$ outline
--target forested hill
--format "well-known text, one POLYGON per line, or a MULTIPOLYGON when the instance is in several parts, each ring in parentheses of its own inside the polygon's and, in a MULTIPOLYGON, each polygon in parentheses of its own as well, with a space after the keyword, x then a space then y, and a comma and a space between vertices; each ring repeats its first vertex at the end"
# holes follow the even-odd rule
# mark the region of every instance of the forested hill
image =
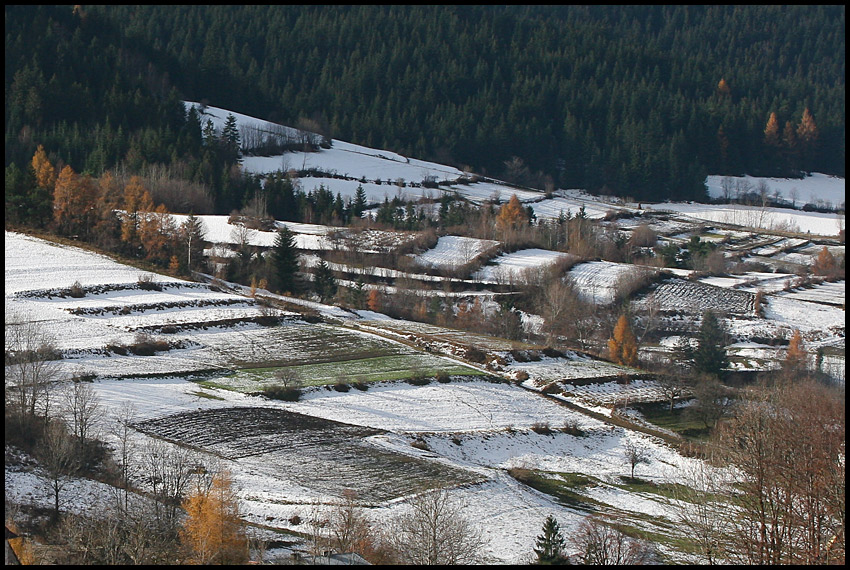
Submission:
POLYGON ((336 138, 461 167, 541 188, 548 184, 628 195, 647 200, 702 197, 705 174, 785 175, 798 169, 844 175, 845 149, 845 8, 841 6, 195 6, 6 7, 6 163, 27 164, 38 144, 79 170, 99 171, 125 161, 132 169, 145 162, 173 163, 187 154, 180 99, 199 101, 290 125, 307 120, 336 138))

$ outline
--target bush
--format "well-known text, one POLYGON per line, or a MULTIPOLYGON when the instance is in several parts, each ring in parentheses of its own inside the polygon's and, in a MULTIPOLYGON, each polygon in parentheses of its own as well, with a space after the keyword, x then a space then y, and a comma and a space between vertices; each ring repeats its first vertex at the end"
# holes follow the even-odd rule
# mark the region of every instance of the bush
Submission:
POLYGON ((545 347, 542 351, 545 356, 552 358, 561 358, 565 356, 564 353, 558 350, 551 347, 545 347))
POLYGON ((302 394, 301 389, 296 387, 286 387, 278 385, 271 386, 268 386, 262 390, 262 395, 269 399, 293 402, 299 400, 302 394))
POLYGON ((421 386, 425 385, 430 384, 431 378, 426 376, 423 372, 416 371, 405 381, 408 383, 415 386, 421 386))
POLYGON ((539 434, 548 435, 552 433, 552 430, 548 422, 536 422, 531 426, 531 430, 539 434))
POLYGON ((465 354, 467 360, 471 362, 482 364, 486 363, 486 353, 481 350, 474 347, 468 347, 465 354))
POLYGON ((338 392, 347 392, 352 388, 346 383, 341 381, 334 384, 333 389, 338 392))
POLYGON ((443 371, 439 371, 436 375, 436 380, 440 383, 447 383, 451 382, 451 377, 447 372, 443 371))
POLYGON ((136 355, 143 356, 152 356, 157 352, 168 351, 170 347, 167 341, 154 339, 152 336, 143 333, 137 335, 135 343, 126 347, 131 352, 136 355))
POLYGON ((565 422, 563 427, 561 431, 570 435, 578 437, 582 437, 586 435, 586 434, 579 426, 577 421, 568 419, 565 422))
POLYGON ((412 442, 411 441, 411 446, 418 449, 426 451, 431 451, 431 450, 427 443, 422 439, 417 439, 412 442))
POLYGON ((351 384, 351 386, 358 390, 363 391, 367 391, 368 389, 368 385, 365 381, 361 380, 357 380, 351 384))
POLYGON ((143 274, 138 277, 137 283, 140 289, 147 290, 151 290, 162 291, 162 285, 154 281, 154 276, 151 274, 143 274))
POLYGON ((77 279, 68 291, 68 295, 74 298, 81 298, 85 296, 85 290, 77 279))
POLYGON ((541 391, 545 394, 553 395, 555 394, 559 394, 563 391, 560 386, 557 382, 551 382, 545 386, 541 391))
POLYGON ((519 382, 523 382, 529 379, 529 374, 525 371, 518 371, 515 376, 516 380, 519 382))

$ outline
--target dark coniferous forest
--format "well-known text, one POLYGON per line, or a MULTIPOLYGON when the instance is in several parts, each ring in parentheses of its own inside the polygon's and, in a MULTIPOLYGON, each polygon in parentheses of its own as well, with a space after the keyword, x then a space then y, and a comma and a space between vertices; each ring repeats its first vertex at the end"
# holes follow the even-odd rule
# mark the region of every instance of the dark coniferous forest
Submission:
POLYGON ((845 31, 844 6, 122 6, 5 6, 5 157, 8 203, 10 166, 15 177, 28 167, 39 144, 53 161, 96 176, 118 166, 132 173, 159 164, 211 192, 218 214, 243 206, 230 173, 234 157, 226 149, 205 147, 197 124, 186 120, 181 101, 192 100, 293 126, 306 121, 331 137, 459 167, 532 187, 578 188, 654 201, 703 198, 706 174, 785 176, 811 171, 845 175, 845 31))

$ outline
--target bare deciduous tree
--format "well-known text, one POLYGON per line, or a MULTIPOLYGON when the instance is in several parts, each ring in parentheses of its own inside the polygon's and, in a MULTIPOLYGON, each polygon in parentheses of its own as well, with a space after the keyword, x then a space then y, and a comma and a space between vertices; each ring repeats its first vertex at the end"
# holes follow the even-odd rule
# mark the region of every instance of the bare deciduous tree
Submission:
POLYGON ((65 388, 63 395, 63 412, 73 435, 77 438, 80 448, 85 451, 88 441, 97 437, 96 430, 99 426, 102 416, 102 409, 98 397, 91 384, 80 379, 78 374, 65 388))
POLYGON ((387 538, 398 562, 404 564, 438 565, 447 564, 469 564, 480 563, 482 559, 482 549, 485 544, 482 532, 464 517, 464 504, 452 498, 447 489, 439 489, 419 494, 411 503, 409 511, 401 515, 391 522, 387 538))
POLYGON ((54 501, 54 516, 58 518, 60 510, 60 495, 76 472, 79 466, 78 457, 78 448, 61 420, 50 420, 47 425, 41 444, 40 460, 47 474, 47 478, 54 501))
POLYGON ((363 553, 369 539, 370 531, 369 521, 357 504, 357 493, 352 489, 346 489, 343 493, 343 500, 332 512, 330 520, 332 537, 331 544, 336 551, 341 553, 352 552, 363 553))
POLYGON ((581 563, 593 565, 640 565, 650 563, 653 557, 653 550, 650 544, 643 541, 631 538, 617 530, 597 516, 589 516, 584 520, 575 533, 568 538, 568 542, 577 553, 581 563))
POLYGON ((624 456, 631 469, 631 478, 634 479, 634 472, 637 465, 650 463, 651 457, 647 449, 639 444, 632 441, 627 441, 624 446, 624 456))
POLYGON ((42 328, 40 323, 26 316, 8 312, 5 321, 5 401, 7 410, 20 427, 28 425, 38 416, 49 417, 51 398, 51 385, 57 381, 60 375, 56 361, 59 356, 55 338, 42 328))

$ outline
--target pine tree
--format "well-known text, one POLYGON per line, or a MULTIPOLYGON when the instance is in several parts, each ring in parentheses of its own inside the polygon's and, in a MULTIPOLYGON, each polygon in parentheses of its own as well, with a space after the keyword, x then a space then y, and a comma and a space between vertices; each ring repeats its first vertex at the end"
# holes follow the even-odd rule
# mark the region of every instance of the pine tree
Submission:
POLYGON ((543 526, 543 533, 536 538, 536 548, 533 549, 537 557, 537 563, 544 565, 557 565, 568 564, 569 562, 564 552, 566 545, 566 541, 562 535, 557 520, 550 514, 546 519, 543 526))
POLYGON ((288 227, 283 226, 278 232, 272 251, 272 260, 274 285, 279 292, 286 293, 293 293, 297 292, 297 285, 296 278, 299 265, 294 235, 288 227))
POLYGON ((179 234, 180 236, 181 246, 178 250, 178 255, 183 256, 185 250, 185 266, 189 272, 202 261, 203 257, 204 241, 206 238, 206 229, 203 221, 192 214, 191 213, 181 225, 179 234))
POLYGON ((624 313, 619 319, 613 333, 613 337, 608 342, 609 352, 611 357, 616 363, 628 366, 635 366, 638 364, 637 353, 637 343, 627 317, 624 313))
POLYGON ((248 561, 248 543, 244 528, 244 524, 239 517, 238 502, 229 473, 221 472, 214 476, 209 490, 200 489, 184 501, 183 507, 187 513, 187 517, 180 532, 181 541, 191 553, 190 562, 194 564, 216 564, 220 565, 243 564, 248 561))
POLYGON ((726 333, 717 316, 712 311, 708 310, 703 313, 700 327, 697 337, 697 346, 693 353, 694 368, 698 372, 704 373, 718 378, 723 374, 723 370, 728 366, 728 360, 725 348, 726 333))

